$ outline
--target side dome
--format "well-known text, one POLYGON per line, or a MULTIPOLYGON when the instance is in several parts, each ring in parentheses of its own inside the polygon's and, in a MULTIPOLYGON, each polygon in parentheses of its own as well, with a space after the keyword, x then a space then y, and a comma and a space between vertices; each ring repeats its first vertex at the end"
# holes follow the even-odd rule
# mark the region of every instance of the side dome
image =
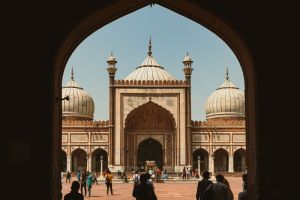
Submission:
POLYGON ((158 64, 152 55, 151 46, 152 48, 151 41, 151 37, 149 41, 149 47, 148 45, 149 50, 148 51, 148 55, 140 66, 135 69, 132 73, 127 76, 124 80, 146 80, 144 81, 150 80, 154 81, 155 80, 176 80, 173 76, 166 71, 163 67, 158 64))
POLYGON ((63 98, 67 96, 69 97, 69 98, 68 102, 67 100, 62 101, 62 117, 68 119, 89 120, 93 120, 94 110, 94 102, 91 96, 81 87, 75 82, 73 74, 73 70, 72 68, 71 80, 63 87, 62 88, 62 96, 63 98))
POLYGON ((242 91, 232 83, 229 81, 228 72, 227 73, 226 79, 224 82, 220 87, 209 96, 206 102, 205 109, 206 113, 206 117, 207 119, 216 118, 243 118, 245 117, 244 92, 242 91))

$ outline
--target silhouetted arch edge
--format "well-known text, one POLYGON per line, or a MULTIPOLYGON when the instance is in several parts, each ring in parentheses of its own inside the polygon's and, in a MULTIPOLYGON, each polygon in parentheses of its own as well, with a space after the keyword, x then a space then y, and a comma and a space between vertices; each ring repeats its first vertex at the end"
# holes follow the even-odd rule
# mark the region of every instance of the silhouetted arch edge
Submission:
MULTIPOLYGON (((52 88, 53 100, 57 98, 61 98, 61 87, 63 74, 65 66, 70 56, 77 46, 87 37, 95 31, 109 23, 125 15, 152 3, 156 3, 182 15, 206 27, 217 35, 232 49, 240 63, 244 74, 245 86, 245 104, 246 126, 247 163, 250 200, 255 199, 257 194, 257 190, 254 186, 258 180, 257 176, 258 172, 257 162, 257 150, 256 121, 255 96, 256 86, 254 69, 253 64, 253 60, 245 42, 243 41, 242 37, 219 17, 216 14, 202 8, 200 3, 198 4, 187 1, 183 1, 179 4, 172 0, 142 0, 138 1, 134 0, 124 0, 122 1, 113 1, 98 9, 98 11, 79 22, 73 29, 65 35, 65 39, 57 51, 53 65, 53 77, 52 88)), ((52 118, 51 124, 52 128, 52 147, 61 147, 61 139, 59 136, 61 133, 61 104, 52 100, 51 110, 52 118)), ((59 188, 56 184, 60 175, 59 171, 60 167, 59 159, 60 155, 59 148, 53 148, 52 165, 52 188, 53 196, 60 196, 55 194, 60 194, 59 188)))

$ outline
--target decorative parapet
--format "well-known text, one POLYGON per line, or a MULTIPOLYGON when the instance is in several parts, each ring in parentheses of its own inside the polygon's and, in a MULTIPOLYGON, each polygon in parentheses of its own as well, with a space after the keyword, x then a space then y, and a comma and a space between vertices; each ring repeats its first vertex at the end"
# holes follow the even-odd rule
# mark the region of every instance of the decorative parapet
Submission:
POLYGON ((115 80, 115 86, 146 86, 144 85, 151 86, 163 86, 161 85, 168 86, 187 86, 185 80, 115 80))
POLYGON ((85 127, 83 126, 96 127, 104 127, 109 126, 109 120, 103 121, 105 120, 101 121, 97 121, 85 120, 62 120, 62 126, 81 126, 85 127))
POLYGON ((109 120, 104 120, 100 121, 94 121, 94 126, 98 126, 97 125, 100 127, 103 127, 111 125, 110 124, 109 120))
POLYGON ((197 127, 214 126, 245 126, 245 120, 243 119, 234 119, 230 118, 232 119, 211 119, 207 121, 192 121, 191 124, 193 127, 197 127))

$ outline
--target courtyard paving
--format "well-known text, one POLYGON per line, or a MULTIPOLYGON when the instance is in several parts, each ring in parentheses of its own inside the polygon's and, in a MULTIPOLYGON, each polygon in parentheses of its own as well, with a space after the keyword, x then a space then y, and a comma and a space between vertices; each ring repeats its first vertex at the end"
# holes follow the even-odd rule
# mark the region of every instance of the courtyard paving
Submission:
MULTIPOLYGON (((159 200, 182 200, 184 197, 184 200, 195 200, 195 197, 197 185, 197 180, 191 181, 182 181, 172 182, 158 183, 154 183, 155 192, 159 200)), ((114 195, 106 195, 106 186, 103 182, 99 182, 99 185, 94 184, 92 188, 92 193, 91 197, 85 197, 85 199, 94 200, 136 200, 132 197, 133 183, 123 183, 119 182, 113 182, 113 187, 114 195)), ((226 177, 230 184, 232 190, 234 194, 234 199, 237 200, 237 194, 241 191, 242 187, 242 181, 241 177, 226 177)), ((63 178, 62 191, 63 195, 67 194, 70 190, 71 184, 74 179, 73 177, 71 183, 65 183, 65 180, 63 178)))

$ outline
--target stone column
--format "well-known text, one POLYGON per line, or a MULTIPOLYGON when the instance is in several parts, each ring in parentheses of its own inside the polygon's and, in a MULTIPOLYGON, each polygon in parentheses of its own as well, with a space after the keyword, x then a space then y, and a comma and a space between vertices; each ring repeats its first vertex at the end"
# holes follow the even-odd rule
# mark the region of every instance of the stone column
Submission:
POLYGON ((198 173, 201 174, 201 164, 200 161, 201 163, 201 158, 199 154, 197 158, 198 160, 198 173))
POLYGON ((71 172, 71 155, 67 155, 67 171, 71 172))
POLYGON ((104 177, 103 176, 103 157, 101 154, 100 159, 100 178, 104 177))
POLYGON ((91 172, 91 155, 87 155, 87 171, 91 172))
POLYGON ((77 160, 77 156, 74 156, 73 158, 73 162, 72 163, 74 166, 74 171, 77 172, 78 170, 77 160))
POLYGON ((244 155, 242 158, 242 171, 246 171, 246 158, 244 155))
POLYGON ((233 161, 233 155, 230 155, 229 158, 229 165, 228 172, 234 172, 233 165, 234 164, 233 161))
POLYGON ((89 171, 90 173, 91 169, 91 157, 92 156, 88 155, 86 157, 86 171, 89 171))
POLYGON ((213 176, 214 174, 214 157, 215 156, 211 155, 209 157, 209 173, 210 171, 213 176))

